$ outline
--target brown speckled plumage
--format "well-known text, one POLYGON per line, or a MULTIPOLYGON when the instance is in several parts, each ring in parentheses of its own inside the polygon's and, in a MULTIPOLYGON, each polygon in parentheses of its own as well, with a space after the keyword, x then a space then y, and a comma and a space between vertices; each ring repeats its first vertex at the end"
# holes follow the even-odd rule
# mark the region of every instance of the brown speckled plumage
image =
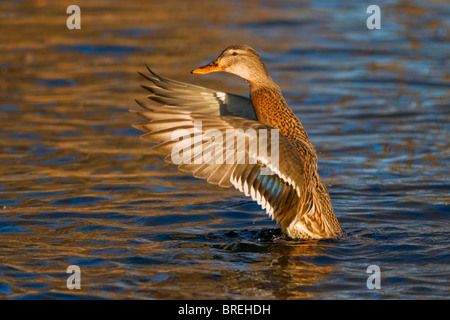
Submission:
MULTIPOLYGON (((250 87, 250 99, 191 85, 162 77, 150 71, 151 75, 144 75, 153 85, 143 87, 152 93, 149 97, 151 104, 137 101, 146 111, 133 111, 150 121, 133 125, 146 133, 142 139, 158 144, 154 149, 168 156, 164 159, 171 162, 169 155, 174 143, 170 137, 172 132, 180 128, 192 129, 195 121, 202 121, 204 132, 209 129, 215 129, 223 133, 230 129, 278 129, 280 133, 278 142, 279 150, 279 164, 275 167, 268 163, 268 159, 260 156, 255 164, 238 164, 235 156, 235 164, 215 164, 195 163, 178 165, 179 169, 223 187, 233 186, 257 201, 291 238, 306 239, 337 238, 342 231, 334 213, 328 192, 317 171, 317 155, 305 129, 287 104, 279 88, 270 77, 265 66, 254 49, 245 45, 237 45, 226 48, 217 59, 206 66, 193 70, 193 73, 206 73, 218 71, 231 72, 246 80, 250 87), (268 166, 275 174, 268 176, 261 175, 261 170, 268 166)), ((210 141, 203 141, 201 147, 205 150, 214 144, 210 141)), ((228 147, 225 143, 214 145, 225 151, 228 147)), ((242 134, 236 139, 250 139, 248 135, 242 134)), ((251 151, 246 148, 246 156, 250 157, 251 151)), ((194 154, 192 159, 198 156, 194 154)))
POLYGON ((314 160, 317 160, 314 148, 304 128, 293 112, 288 106, 285 101, 278 86, 276 87, 261 87, 251 90, 250 98, 258 120, 272 127, 279 129, 281 133, 289 139, 292 143, 297 144, 296 147, 304 146, 304 148, 314 160))

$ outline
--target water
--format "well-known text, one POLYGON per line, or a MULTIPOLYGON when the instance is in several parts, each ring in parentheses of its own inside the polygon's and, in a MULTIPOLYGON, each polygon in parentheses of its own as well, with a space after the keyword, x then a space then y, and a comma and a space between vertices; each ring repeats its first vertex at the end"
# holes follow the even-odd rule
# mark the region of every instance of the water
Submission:
POLYGON ((449 178, 450 8, 446 1, 378 1, 382 11, 381 30, 366 29, 366 5, 355 1, 215 1, 175 1, 77 2, 82 12, 82 30, 66 29, 66 7, 58 1, 0 1, 0 299, 50 298, 223 299, 449 299, 449 178), (246 82, 228 74, 190 75, 189 71, 215 58, 227 45, 244 42, 257 49, 286 98, 307 129, 319 157, 319 172, 327 185, 345 236, 338 240, 314 241, 292 241, 281 236, 279 229, 255 203, 231 189, 221 189, 176 171, 156 155, 129 124, 140 120, 127 111, 135 106, 133 99, 146 97, 137 71, 145 71, 145 63, 164 76, 239 94, 247 94, 246 82), (81 290, 69 290, 66 286, 68 265, 81 267, 81 290), (381 290, 369 290, 366 285, 369 265, 381 267, 381 290))

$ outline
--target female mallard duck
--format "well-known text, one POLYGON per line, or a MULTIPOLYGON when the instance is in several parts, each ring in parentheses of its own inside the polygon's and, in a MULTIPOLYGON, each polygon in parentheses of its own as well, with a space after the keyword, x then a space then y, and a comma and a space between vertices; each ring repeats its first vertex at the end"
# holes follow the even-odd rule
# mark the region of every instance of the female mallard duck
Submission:
POLYGON ((144 131, 143 139, 157 144, 154 149, 166 155, 166 161, 177 164, 181 171, 192 173, 196 177, 206 179, 210 183, 225 187, 234 186, 261 205, 289 237, 296 239, 310 239, 335 238, 340 235, 341 229, 333 210, 328 192, 317 171, 317 158, 315 150, 304 128, 284 99, 280 89, 272 80, 264 64, 254 49, 246 45, 235 45, 225 49, 215 61, 192 71, 197 74, 225 71, 235 74, 246 80, 250 87, 250 99, 189 84, 161 77, 150 70, 151 75, 140 74, 152 82, 149 86, 142 86, 153 94, 147 97, 151 100, 151 105, 136 100, 146 111, 137 111, 131 110, 149 121, 132 125, 138 129, 144 131), (195 138, 198 133, 205 134, 209 130, 224 134, 230 130, 234 132, 238 141, 248 141, 244 151, 246 159, 255 159, 256 161, 237 162, 238 155, 228 161, 198 161, 206 150, 210 151, 214 160, 236 147, 239 143, 229 145, 226 140, 211 137, 195 138), (251 138, 248 129, 253 129, 258 138, 262 137, 263 129, 276 131, 279 135, 269 134, 268 136, 278 136, 278 141, 271 140, 266 143, 271 149, 277 144, 279 156, 276 164, 267 154, 257 153, 249 145, 255 145, 257 140, 251 138), (183 150, 191 161, 177 162, 173 161, 174 148, 179 142, 180 135, 173 135, 178 130, 184 131, 183 140, 183 150), (272 174, 264 174, 263 171, 269 169, 272 174), (194 152, 188 153, 186 147, 194 152))

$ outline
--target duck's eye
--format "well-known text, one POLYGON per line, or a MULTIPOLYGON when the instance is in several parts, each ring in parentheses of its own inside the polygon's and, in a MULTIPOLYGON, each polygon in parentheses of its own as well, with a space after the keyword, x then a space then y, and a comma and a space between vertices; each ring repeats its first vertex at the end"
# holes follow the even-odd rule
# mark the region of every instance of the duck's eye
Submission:
POLYGON ((237 52, 233 52, 232 55, 233 56, 237 56, 239 54, 237 52))

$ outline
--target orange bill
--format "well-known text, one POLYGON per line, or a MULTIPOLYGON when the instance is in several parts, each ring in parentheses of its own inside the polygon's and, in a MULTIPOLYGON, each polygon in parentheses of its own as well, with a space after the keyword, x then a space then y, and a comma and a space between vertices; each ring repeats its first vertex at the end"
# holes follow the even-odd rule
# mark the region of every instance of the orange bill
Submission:
POLYGON ((210 63, 209 64, 198 68, 191 71, 191 73, 196 74, 207 74, 213 72, 217 72, 224 71, 219 62, 220 62, 220 58, 219 58, 214 61, 210 63))

